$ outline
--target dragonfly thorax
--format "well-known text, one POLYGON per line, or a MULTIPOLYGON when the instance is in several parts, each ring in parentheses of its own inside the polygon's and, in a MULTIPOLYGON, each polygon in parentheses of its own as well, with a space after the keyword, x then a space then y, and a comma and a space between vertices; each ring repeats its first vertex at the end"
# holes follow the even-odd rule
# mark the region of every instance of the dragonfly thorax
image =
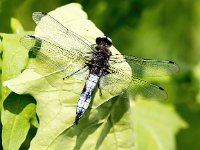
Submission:
POLYGON ((97 46, 96 44, 95 51, 93 52, 93 56, 92 58, 88 64, 89 69, 91 74, 92 74, 96 75, 100 77, 107 74, 107 69, 109 64, 108 63, 109 60, 111 55, 112 55, 111 50, 110 52, 108 45, 106 44, 107 45, 102 44, 106 41, 102 41, 104 42, 100 42, 97 46))

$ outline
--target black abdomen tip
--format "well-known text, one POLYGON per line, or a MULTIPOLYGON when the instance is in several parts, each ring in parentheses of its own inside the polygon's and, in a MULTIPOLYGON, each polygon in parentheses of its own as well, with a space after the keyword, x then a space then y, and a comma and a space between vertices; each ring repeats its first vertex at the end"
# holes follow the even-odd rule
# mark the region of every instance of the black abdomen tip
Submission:
POLYGON ((74 124, 78 125, 78 123, 80 118, 77 116, 76 117, 74 123, 74 124))
POLYGON ((76 119, 74 122, 75 125, 78 125, 78 121, 76 119))

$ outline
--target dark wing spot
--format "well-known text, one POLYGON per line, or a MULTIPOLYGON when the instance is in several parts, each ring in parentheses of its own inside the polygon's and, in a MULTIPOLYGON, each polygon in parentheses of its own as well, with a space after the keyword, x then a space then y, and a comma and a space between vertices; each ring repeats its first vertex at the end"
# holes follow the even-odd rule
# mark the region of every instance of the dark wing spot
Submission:
POLYGON ((165 90, 161 87, 158 88, 163 91, 165 90))
POLYGON ((169 63, 174 64, 176 64, 174 62, 170 61, 169 62, 169 63))
MULTIPOLYGON (((32 47, 29 51, 28 56, 29 54, 29 58, 36 58, 38 52, 39 52, 42 42, 41 40, 39 41, 36 40, 34 47, 32 47)), ((30 37, 35 38, 34 36, 30 36, 30 37)))
POLYGON ((45 12, 40 12, 44 15, 47 15, 47 13, 45 12))
POLYGON ((31 35, 28 36, 31 38, 37 38, 35 36, 31 35))

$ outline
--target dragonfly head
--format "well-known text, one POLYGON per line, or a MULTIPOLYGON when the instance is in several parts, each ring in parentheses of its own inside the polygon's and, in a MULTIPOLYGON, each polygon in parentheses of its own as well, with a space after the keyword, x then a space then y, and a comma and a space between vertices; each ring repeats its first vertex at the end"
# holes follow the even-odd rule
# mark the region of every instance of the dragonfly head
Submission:
POLYGON ((101 36, 96 38, 96 43, 97 45, 101 45, 109 47, 112 46, 112 40, 108 37, 105 36, 101 36))

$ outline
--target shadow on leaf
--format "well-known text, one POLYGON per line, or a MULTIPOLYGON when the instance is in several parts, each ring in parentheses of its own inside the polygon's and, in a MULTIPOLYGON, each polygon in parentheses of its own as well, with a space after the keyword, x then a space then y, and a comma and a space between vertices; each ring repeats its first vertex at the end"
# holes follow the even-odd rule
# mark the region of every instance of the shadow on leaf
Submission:
POLYGON ((74 125, 64 131, 57 140, 59 140, 60 141, 58 145, 66 145, 70 136, 72 138, 77 136, 75 145, 73 149, 76 150, 80 149, 83 147, 84 143, 88 141, 88 139, 94 136, 97 138, 94 138, 92 143, 96 143, 95 148, 95 149, 99 149, 109 134, 112 134, 111 131, 114 125, 115 126, 120 121, 129 108, 129 101, 118 97, 116 97, 99 106, 95 111, 90 112, 91 117, 88 117, 88 111, 85 118, 84 116, 78 125, 74 125), (95 134, 99 132, 99 134, 95 134))
POLYGON ((7 110, 12 113, 17 114, 21 113, 26 106, 31 103, 34 103, 35 105, 36 102, 32 96, 28 95, 19 95, 13 92, 11 93, 10 93, 4 101, 3 105, 5 110, 7 110))

